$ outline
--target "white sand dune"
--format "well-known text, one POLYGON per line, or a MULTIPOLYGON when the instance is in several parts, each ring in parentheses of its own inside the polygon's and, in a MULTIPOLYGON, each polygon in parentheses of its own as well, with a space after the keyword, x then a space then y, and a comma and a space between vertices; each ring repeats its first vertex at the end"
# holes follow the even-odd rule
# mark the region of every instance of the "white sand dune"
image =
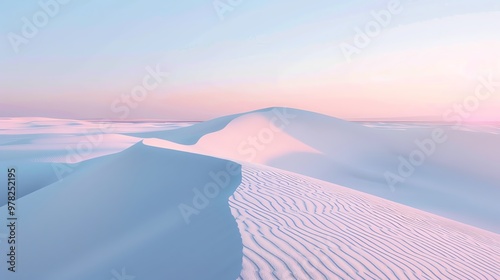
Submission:
POLYGON ((243 269, 238 279, 428 279, 496 279, 500 274, 500 235, 492 233, 356 191, 289 172, 258 166, 244 166, 242 183, 230 200, 231 209, 237 221, 243 240, 243 269))
MULTIPOLYGON (((500 274, 500 235, 489 232, 353 190, 301 175, 268 167, 246 164, 228 182, 197 214, 190 216, 188 224, 177 206, 192 203, 198 196, 194 189, 204 190, 205 185, 221 181, 209 174, 225 173, 230 162, 205 156, 153 147, 140 143, 120 153, 87 161, 77 171, 66 178, 25 196, 19 200, 23 226, 18 235, 23 245, 19 247, 20 262, 24 266, 13 276, 0 269, 0 279, 106 279, 112 270, 124 268, 137 279, 420 279, 493 279, 500 274)), ((0 216, 8 211, 0 206, 0 216)))
POLYGON ((256 163, 291 171, 362 191, 397 202, 500 233, 500 206, 498 202, 500 175, 496 163, 500 163, 500 135, 458 130, 445 126, 440 127, 447 139, 445 143, 436 145, 434 151, 421 166, 416 166, 413 174, 393 188, 387 184, 386 171, 399 176, 400 157, 406 158, 418 148, 414 141, 423 141, 432 136, 435 127, 407 126, 402 130, 376 129, 310 112, 283 108, 271 108, 217 119, 189 127, 175 130, 132 134, 136 137, 143 137, 148 145, 198 153, 237 161, 256 163))
MULTIPOLYGON (((233 164, 236 175, 230 174, 227 183, 191 219, 187 224, 179 208, 180 204, 192 205, 196 195, 195 189, 202 190, 206 184, 214 182, 210 172, 226 172, 229 161, 171 150, 154 148, 139 143, 125 151, 85 162, 80 169, 66 178, 20 198, 17 203, 19 220, 18 241, 18 270, 15 274, 2 267, 0 271, 0 279, 16 280, 37 279, 43 280, 92 279, 113 279, 111 271, 115 269, 119 271, 124 267, 139 279, 235 279, 241 270, 242 258, 242 245, 236 222, 229 209, 228 200, 241 181, 240 165, 233 164)), ((7 207, 0 208, 0 220, 6 220, 7 207)), ((2 254, 6 251, 6 242, 0 242, 2 254)))
MULTIPOLYGON (((18 280, 117 279, 116 272, 125 271, 136 279, 267 279, 497 279, 500 274, 500 235, 486 230, 498 231, 500 214, 498 202, 500 179, 494 164, 499 158, 499 136, 490 130, 446 130, 449 140, 393 193, 386 185, 382 173, 397 166, 397 156, 413 150, 414 140, 429 136, 433 128, 407 126, 372 128, 305 111, 289 110, 293 118, 287 118, 283 108, 271 108, 222 118, 173 130, 168 125, 132 124, 108 134, 61 180, 51 172, 52 164, 66 161, 66 147, 75 147, 87 138, 86 126, 95 128, 96 124, 53 119, 15 120, 5 134, 0 133, 0 169, 15 164, 22 182, 18 197, 20 223, 18 255, 19 270, 15 275, 0 268, 0 279, 18 280), (191 207, 192 212, 181 211, 181 205, 191 207), (71 133, 64 134, 66 125, 71 133)), ((4 232, 0 229, 0 252, 4 255, 8 246, 2 239, 4 232)), ((7 208, 0 203, 0 220, 6 220, 7 208)))
MULTIPOLYGON (((80 162, 120 152, 141 141, 141 138, 128 136, 122 134, 130 132, 164 131, 168 129, 173 129, 190 125, 185 123, 150 123, 90 121, 43 118, 0 118, 0 170, 6 170, 11 167, 17 167, 19 175, 23 182, 22 188, 18 189, 17 194, 19 198, 53 183, 78 170, 80 162)), ((5 205, 6 200, 0 200, 0 206, 5 205)))

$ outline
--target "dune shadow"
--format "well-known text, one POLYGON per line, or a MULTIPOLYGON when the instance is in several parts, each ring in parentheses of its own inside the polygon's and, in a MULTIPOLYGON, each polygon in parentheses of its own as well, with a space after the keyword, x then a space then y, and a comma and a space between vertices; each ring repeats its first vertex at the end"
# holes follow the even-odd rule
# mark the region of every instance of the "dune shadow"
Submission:
MULTIPOLYGON (((111 279, 113 269, 119 271, 123 268, 137 279, 237 279, 242 267, 242 242, 237 224, 230 211, 228 200, 241 182, 241 166, 228 161, 210 157, 151 147, 139 143, 120 153, 88 161, 76 172, 66 178, 20 199, 19 204, 26 206, 22 209, 23 227, 18 233, 23 245, 19 247, 19 261, 25 267, 13 279, 111 279)), ((4 272, 0 272, 2 280, 4 272)))

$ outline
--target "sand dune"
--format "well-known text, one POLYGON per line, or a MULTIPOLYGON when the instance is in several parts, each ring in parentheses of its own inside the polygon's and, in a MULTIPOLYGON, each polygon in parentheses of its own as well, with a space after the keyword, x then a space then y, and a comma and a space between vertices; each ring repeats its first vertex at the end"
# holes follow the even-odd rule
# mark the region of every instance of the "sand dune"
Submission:
POLYGON ((496 279, 500 273, 500 236, 486 231, 342 187, 305 177, 294 173, 254 166, 244 166, 242 183, 230 200, 231 209, 238 223, 243 241, 243 269, 238 279, 426 279, 496 279))
MULTIPOLYGON (((96 279, 105 277, 112 269, 124 267, 138 279, 426 279, 494 279, 500 272, 500 235, 492 233, 360 192, 294 173, 259 165, 245 164, 211 199, 197 213, 186 218, 179 209, 180 204, 190 205, 201 198, 194 189, 203 190, 207 184, 226 181, 220 172, 227 172, 228 161, 189 153, 148 146, 140 143, 122 152, 84 162, 78 170, 66 178, 20 198, 23 229, 19 238, 24 241, 19 253, 24 266, 31 269, 21 269, 13 279, 96 279)), ((5 278, 6 271, 1 270, 0 277, 5 278)), ((0 208, 0 213, 6 213, 5 206, 0 208)))
MULTIPOLYGON (((101 134, 86 134, 86 127, 95 128, 95 123, 47 119, 15 120, 7 134, 0 134, 0 169, 15 164, 23 181, 18 196, 21 229, 18 236, 23 245, 18 248, 20 270, 14 275, 0 269, 0 279, 82 280, 117 278, 112 272, 125 270, 136 279, 402 279, 496 279, 500 273, 500 235, 483 229, 497 230, 499 226, 498 186, 499 178, 491 162, 498 162, 498 135, 489 130, 446 130, 449 141, 441 147, 404 183, 393 192, 384 183, 383 172, 397 166, 397 158, 413 148, 414 140, 427 136, 433 130, 425 125, 372 128, 305 111, 272 108, 227 117, 176 129, 168 125, 146 124, 128 124, 111 133, 101 135, 102 139, 62 180, 55 175, 52 165, 67 162, 67 149, 101 134), (61 133, 66 125, 72 133, 61 133)), ((0 219, 6 220, 7 206, 1 205, 0 219)), ((3 233, 0 229, 0 250, 6 250, 3 233)))
POLYGON ((500 135, 452 129, 448 126, 398 126, 394 129, 377 129, 311 112, 282 108, 270 108, 262 110, 220 118, 186 128, 175 130, 133 134, 137 137, 150 137, 144 140, 149 145, 209 155, 236 161, 256 163, 291 171, 362 191, 413 207, 500 233, 500 204, 496 201, 500 194, 500 174, 493 162, 500 162, 500 135), (423 164, 414 167, 414 173, 395 186, 389 185, 386 176, 387 172, 397 175, 403 158, 408 160, 411 153, 420 149, 416 142, 426 142, 436 129, 441 129, 447 142, 441 144, 436 143, 432 153, 426 157, 423 164), (195 140, 187 135, 197 135, 195 140))
MULTIPOLYGON (((19 210, 18 255, 19 270, 14 274, 4 269, 0 269, 0 279, 18 280, 33 279, 48 280, 87 279, 112 279, 111 270, 124 267, 139 279, 235 279, 241 270, 242 245, 236 222, 231 214, 227 201, 241 181, 240 167, 235 164, 230 178, 209 201, 199 201, 198 207, 194 204, 197 194, 196 190, 203 192, 206 185, 215 182, 210 173, 226 172, 228 161, 209 157, 146 146, 140 143, 120 153, 87 161, 75 172, 64 179, 24 196, 18 200, 19 210), (189 216, 189 224, 179 209, 181 203, 193 207, 196 213, 189 216)), ((0 210, 0 219, 5 220, 7 209, 4 205, 0 210)), ((3 250, 6 243, 0 242, 3 250)))

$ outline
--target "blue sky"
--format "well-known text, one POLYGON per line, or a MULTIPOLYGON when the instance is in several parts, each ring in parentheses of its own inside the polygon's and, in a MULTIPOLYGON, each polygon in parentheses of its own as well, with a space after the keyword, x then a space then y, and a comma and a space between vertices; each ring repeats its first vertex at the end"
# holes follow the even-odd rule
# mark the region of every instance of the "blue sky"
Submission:
MULTIPOLYGON (((262 1, 242 0, 220 18, 212 1, 92 1, 74 0, 59 5, 59 11, 25 44, 19 45, 17 54, 10 41, 9 34, 22 35, 23 16, 32 21, 34 15, 42 10, 39 2, 47 3, 52 1, 4 1, 0 5, 0 33, 4 35, 0 43, 0 116, 41 116, 79 118, 117 118, 109 104, 138 85, 147 73, 146 67, 158 67, 169 72, 169 79, 153 90, 146 100, 131 111, 130 118, 203 119, 240 111, 272 106, 297 107, 345 118, 363 118, 429 116, 438 118, 446 107, 465 98, 477 82, 477 75, 487 75, 496 65, 488 62, 500 38, 498 30, 500 1, 425 1, 400 1, 403 12, 393 15, 390 22, 353 61, 348 62, 338 45, 353 42, 356 27, 363 29, 373 18, 372 13, 387 9, 389 1, 262 1), (427 58, 410 62, 403 68, 397 63, 402 55, 429 54, 427 58), (462 66, 472 77, 468 82, 448 69, 462 66), (429 69, 424 77, 419 77, 423 69, 429 69), (392 66, 387 70, 381 60, 392 66), (455 81, 464 81, 458 87, 455 81), (428 98, 439 95, 444 98, 428 98)), ((484 107, 482 119, 497 118, 490 104, 499 105, 492 98, 484 107)), ((221 4, 230 5, 228 0, 220 0, 221 4)))

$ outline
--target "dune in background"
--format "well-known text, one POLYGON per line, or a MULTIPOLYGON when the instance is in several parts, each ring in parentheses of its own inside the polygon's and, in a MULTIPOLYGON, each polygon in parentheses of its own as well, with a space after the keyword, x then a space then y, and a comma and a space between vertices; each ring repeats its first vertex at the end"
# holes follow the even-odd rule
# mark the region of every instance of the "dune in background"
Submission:
POLYGON ((500 197, 500 174, 495 163, 500 161, 500 129, 485 131, 481 128, 464 127, 459 130, 447 125, 394 125, 392 129, 369 127, 323 115, 300 110, 281 108, 270 108, 243 114, 220 118, 197 125, 174 130, 129 134, 136 137, 142 137, 148 145, 176 149, 224 158, 241 162, 251 162, 287 170, 362 191, 413 207, 500 233, 500 206, 495 198, 500 197), (411 153, 419 148, 415 142, 431 139, 435 129, 441 129, 446 143, 435 143, 434 151, 420 166, 416 166, 413 174, 392 188, 387 182, 386 173, 390 172, 399 176, 400 156, 408 160, 411 153))

